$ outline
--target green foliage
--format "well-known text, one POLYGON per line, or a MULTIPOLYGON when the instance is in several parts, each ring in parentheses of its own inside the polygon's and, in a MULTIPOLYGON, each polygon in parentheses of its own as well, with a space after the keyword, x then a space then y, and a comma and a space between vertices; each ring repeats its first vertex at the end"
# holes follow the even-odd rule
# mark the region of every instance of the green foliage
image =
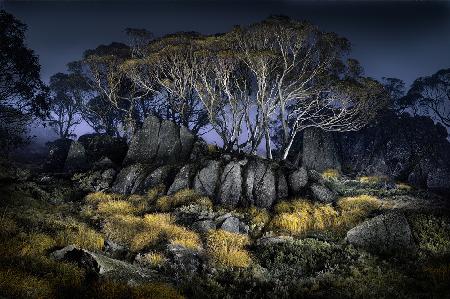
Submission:
POLYGON ((414 213, 408 216, 414 237, 417 242, 419 249, 419 254, 422 259, 450 259, 450 216, 444 214, 430 213, 414 213))

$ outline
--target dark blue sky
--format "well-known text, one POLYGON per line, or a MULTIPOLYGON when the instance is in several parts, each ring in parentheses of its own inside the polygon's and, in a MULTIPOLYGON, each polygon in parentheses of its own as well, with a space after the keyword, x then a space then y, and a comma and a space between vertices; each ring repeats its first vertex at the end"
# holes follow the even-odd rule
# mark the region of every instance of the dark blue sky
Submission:
POLYGON ((159 35, 176 31, 198 31, 204 33, 213 33, 226 31, 236 24, 246 24, 258 21, 272 14, 281 14, 300 19, 306 19, 318 25, 323 30, 336 32, 348 38, 353 44, 352 56, 360 60, 365 69, 366 75, 378 78, 385 76, 401 78, 409 84, 418 76, 429 75, 444 67, 450 67, 450 2, 342 2, 334 1, 318 2, 293 0, 287 1, 255 1, 247 0, 235 1, 168 0, 160 1, 38 1, 31 2, 19 1, 8 1, 0 2, 0 6, 14 14, 29 26, 28 43, 40 57, 43 78, 47 80, 53 73, 65 70, 66 63, 79 58, 85 49, 95 47, 100 44, 127 40, 123 31, 125 27, 145 28, 159 35))

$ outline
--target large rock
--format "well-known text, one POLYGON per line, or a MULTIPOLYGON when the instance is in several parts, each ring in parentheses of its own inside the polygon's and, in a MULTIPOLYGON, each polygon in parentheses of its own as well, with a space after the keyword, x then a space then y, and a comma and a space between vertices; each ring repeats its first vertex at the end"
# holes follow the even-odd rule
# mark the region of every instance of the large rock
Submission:
POLYGON ((125 161, 126 164, 138 163, 155 165, 163 165, 169 163, 179 163, 187 160, 191 153, 195 138, 193 134, 183 127, 179 127, 173 122, 166 120, 161 120, 154 116, 148 116, 144 122, 142 129, 136 133, 131 142, 125 161))
POLYGON ((168 186, 171 184, 176 172, 176 167, 169 165, 165 165, 159 167, 154 170, 143 180, 141 184, 135 188, 135 192, 142 193, 146 193, 150 189, 161 185, 168 186))
POLYGON ((278 169, 277 174, 277 199, 279 200, 287 198, 289 195, 289 190, 288 183, 286 179, 286 177, 284 173, 281 169, 278 169))
POLYGON ((249 162, 246 173, 245 184, 246 197, 248 202, 258 207, 266 208, 271 207, 276 199, 276 183, 275 176, 270 164, 261 160, 257 159, 249 162))
POLYGON ((303 139, 303 147, 302 166, 308 169, 314 169, 320 172, 331 168, 340 170, 341 166, 337 143, 334 134, 330 132, 326 132, 317 128, 309 128, 304 130, 303 139))
POLYGON ((391 253, 411 249, 414 245, 411 232, 410 227, 406 218, 401 212, 392 212, 387 214, 381 215, 366 221, 347 232, 346 240, 350 243, 354 245, 375 253, 391 253))
POLYGON ((167 193, 169 195, 173 194, 183 189, 187 189, 192 187, 196 168, 194 164, 188 164, 184 166, 183 166, 175 177, 167 193))
POLYGON ((66 158, 64 169, 70 172, 87 170, 89 167, 88 159, 87 158, 86 151, 84 147, 80 142, 76 141, 75 141, 73 142, 72 142, 66 158))
POLYGON ((103 134, 93 133, 95 134, 87 134, 83 135, 78 138, 78 142, 82 144, 86 150, 86 154, 88 161, 92 163, 100 160, 104 158, 108 158, 117 165, 121 165, 124 158, 127 152, 128 148, 127 141, 123 138, 119 138, 103 134))
POLYGON ((239 202, 241 198, 242 190, 242 181, 241 164, 237 161, 232 161, 227 164, 224 168, 223 172, 221 176, 218 197, 218 203, 230 207, 235 207, 239 202))
POLYGON ((302 167, 296 170, 289 174, 289 186, 290 190, 293 195, 297 195, 301 193, 304 189, 308 182, 308 174, 306 169, 302 167))
POLYGON ((126 262, 114 259, 98 253, 91 252, 87 250, 78 248, 72 245, 70 245, 62 249, 53 252, 51 256, 57 260, 62 260, 72 262, 85 269, 89 273, 97 276, 119 281, 123 281, 129 283, 143 283, 157 278, 157 274, 146 269, 141 268, 126 262))
POLYGON ((112 192, 123 194, 131 194, 136 192, 140 187, 142 183, 145 179, 147 175, 148 171, 143 165, 139 164, 133 164, 135 165, 130 165, 122 169, 116 178, 114 184, 112 188, 112 192))
POLYGON ((310 188, 314 199, 322 203, 333 203, 336 199, 336 194, 325 186, 317 184, 313 184, 310 188))
POLYGON ((49 149, 48 155, 44 165, 44 170, 54 172, 63 171, 64 167, 67 156, 73 140, 69 139, 58 139, 52 142, 48 142, 47 145, 49 149))
POLYGON ((438 124, 434 124, 430 118, 424 117, 412 117, 408 115, 397 116, 392 114, 387 114, 373 124, 357 132, 351 132, 340 135, 340 145, 342 156, 342 166, 344 171, 359 175, 380 175, 387 176, 400 181, 406 181, 415 186, 445 192, 450 192, 450 144, 447 139, 448 134, 445 128, 438 124))
POLYGON ((194 187, 195 191, 200 194, 206 196, 213 198, 215 197, 219 181, 221 166, 219 161, 212 160, 208 162, 206 167, 199 171, 195 178, 194 187))

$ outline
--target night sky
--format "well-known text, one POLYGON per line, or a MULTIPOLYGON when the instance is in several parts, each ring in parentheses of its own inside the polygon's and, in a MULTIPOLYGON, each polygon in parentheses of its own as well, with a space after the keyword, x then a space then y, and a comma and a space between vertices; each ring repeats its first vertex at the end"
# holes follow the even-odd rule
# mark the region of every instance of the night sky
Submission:
POLYGON ((27 36, 28 45, 39 55, 42 68, 42 78, 47 81, 52 74, 65 70, 68 62, 79 59, 85 49, 93 48, 100 44, 108 44, 113 41, 126 42, 124 28, 145 28, 158 35, 179 31, 196 31, 207 34, 228 31, 236 24, 247 24, 259 21, 270 15, 279 14, 310 21, 326 31, 333 31, 348 38, 353 44, 352 56, 360 61, 364 68, 366 75, 379 79, 383 77, 397 77, 409 84, 419 76, 429 75, 440 69, 450 67, 450 2, 349 2, 327 1, 323 2, 285 1, 230 1, 170 0, 168 1, 45 1, 6 1, 0 2, 0 7, 10 12, 27 24, 29 28, 27 36))

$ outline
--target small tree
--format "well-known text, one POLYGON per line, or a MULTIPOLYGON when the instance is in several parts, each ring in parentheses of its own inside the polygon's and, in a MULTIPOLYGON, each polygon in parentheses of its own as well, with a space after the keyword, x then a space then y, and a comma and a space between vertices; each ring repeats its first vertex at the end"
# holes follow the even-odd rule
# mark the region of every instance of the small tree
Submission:
POLYGON ((67 138, 73 136, 73 130, 82 122, 81 115, 82 105, 85 101, 86 93, 89 93, 89 88, 83 78, 73 73, 69 74, 57 73, 50 78, 51 101, 50 102, 50 113, 49 124, 61 138, 67 138))
POLYGON ((428 115, 445 126, 450 128, 450 69, 443 69, 430 76, 420 77, 414 81, 406 96, 402 100, 402 104, 407 107, 411 107, 416 114, 421 114, 428 115))
POLYGON ((24 135, 26 131, 26 125, 36 117, 43 119, 47 115, 48 107, 47 94, 48 90, 40 78, 40 66, 37 57, 31 49, 27 48, 24 42, 27 27, 12 15, 0 9, 0 146, 1 150, 6 150, 19 145, 24 141, 24 135))

